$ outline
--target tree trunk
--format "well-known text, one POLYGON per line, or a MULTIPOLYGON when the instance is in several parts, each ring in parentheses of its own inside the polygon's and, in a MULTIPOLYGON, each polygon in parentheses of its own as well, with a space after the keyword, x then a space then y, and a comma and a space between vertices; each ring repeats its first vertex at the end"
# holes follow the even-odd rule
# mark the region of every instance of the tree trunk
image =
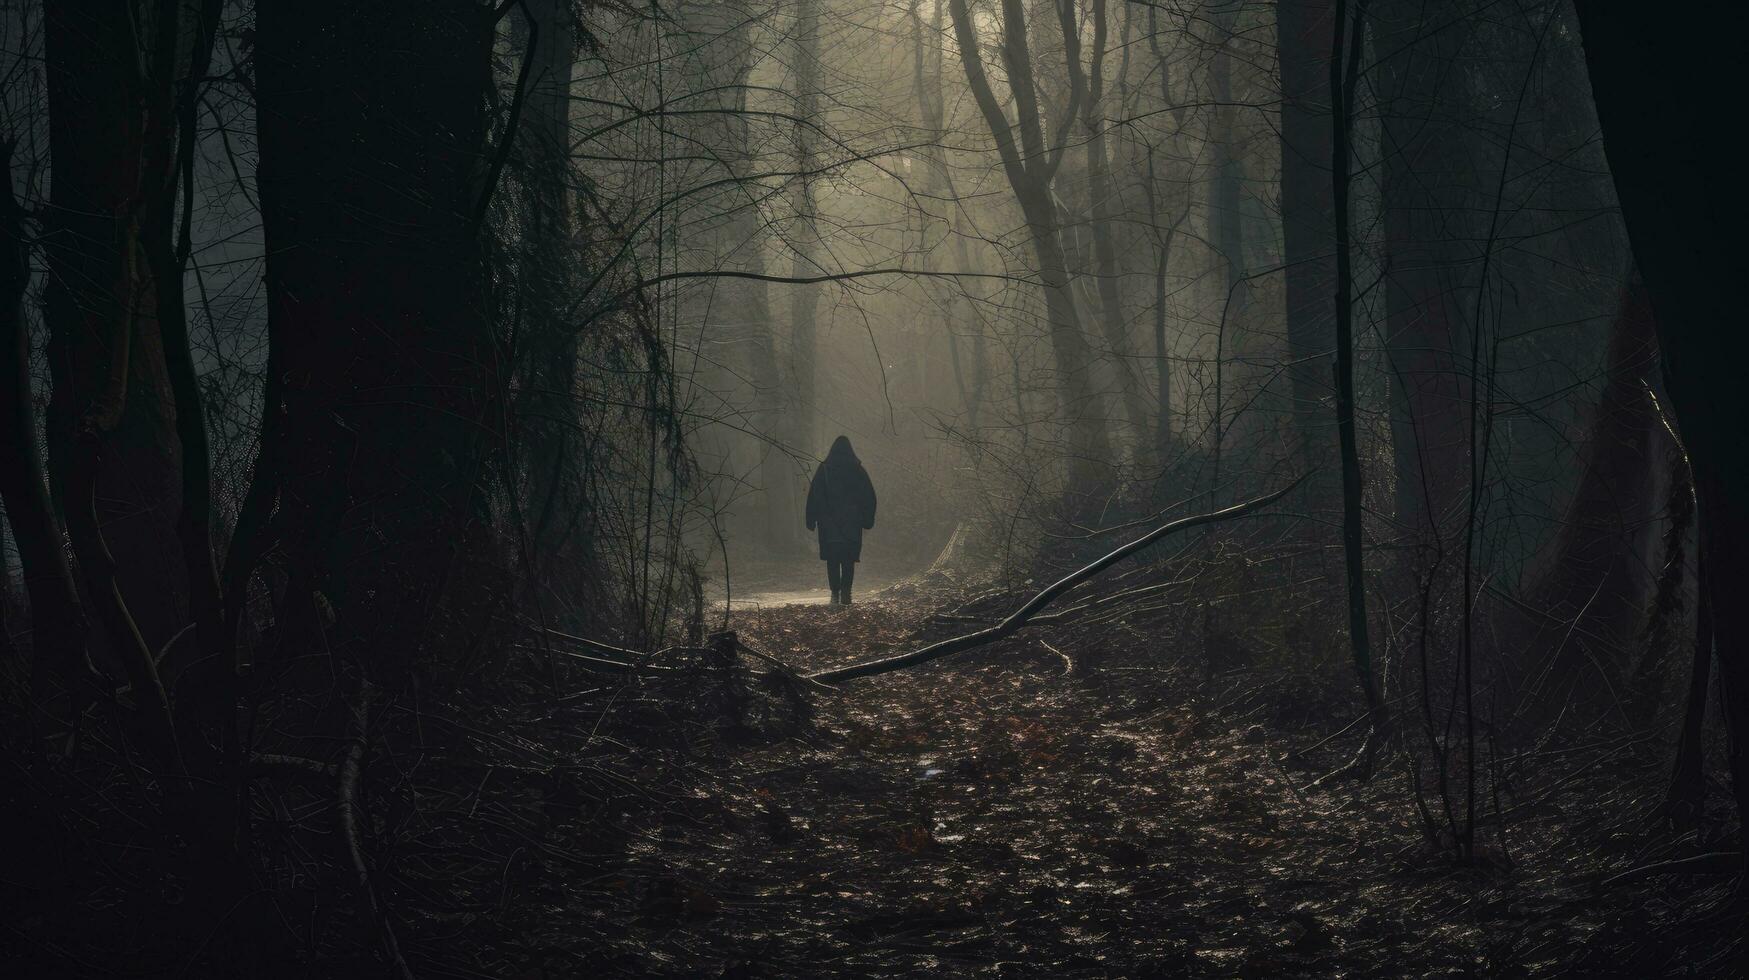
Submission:
MULTIPOLYGON (((28 330, 22 306, 30 275, 24 210, 16 203, 9 184, 0 203, 0 448, 0 493, 19 556, 23 582, 30 607, 32 632, 33 686, 38 686, 44 669, 58 673, 70 689, 87 667, 84 613, 49 499, 41 455, 30 377, 28 330)), ((0 151, 10 172, 12 144, 5 144, 0 151)))
POLYGON ((575 55, 575 22, 568 0, 534 0, 517 11, 528 68, 524 107, 514 136, 521 158, 521 231, 517 289, 521 320, 515 355, 518 426, 524 440, 519 461, 525 473, 529 533, 540 554, 563 554, 572 542, 552 539, 553 519, 573 514, 586 503, 568 466, 577 407, 575 390, 578 332, 566 313, 575 272, 584 262, 574 245, 573 204, 569 190, 570 91, 575 55))
POLYGON ((1243 208, 1244 163, 1238 146, 1232 75, 1234 57, 1231 48, 1241 4, 1235 0, 1211 0, 1211 20, 1216 34, 1210 41, 1215 47, 1209 67, 1214 104, 1210 138, 1214 175, 1207 189, 1211 241, 1223 267, 1223 300, 1214 366, 1216 376, 1211 429, 1214 473, 1212 482, 1217 485, 1223 480, 1222 462, 1229 434, 1223 382, 1227 353, 1240 347, 1228 337, 1244 325, 1249 296, 1246 265, 1243 208))
POLYGON ((472 559, 482 547, 482 472, 491 433, 499 430, 493 343, 484 309, 482 260, 471 217, 482 199, 483 93, 488 80, 492 12, 468 0, 431 0, 412 15, 386 6, 311 6, 286 0, 262 0, 258 7, 257 80, 261 207, 266 238, 268 315, 283 383, 282 499, 274 535, 288 551, 287 624, 296 637, 363 664, 375 679, 400 686, 411 668, 466 645, 472 559), (322 630, 323 610, 332 610, 333 629, 322 630))
MULTIPOLYGON (((1101 506, 1112 485, 1111 450, 1103 396, 1091 382, 1091 354, 1075 304, 1067 261, 1061 244, 1058 209, 1049 187, 1067 146, 1062 125, 1051 127, 1055 144, 1047 148, 1033 80, 1025 17, 1020 0, 1003 0, 1003 56, 1018 122, 1011 126, 986 77, 979 39, 965 0, 949 0, 948 7, 967 80, 976 102, 992 134, 1007 177, 1028 229, 1047 313, 1048 331, 1059 374, 1059 401, 1069 432, 1067 497, 1072 511, 1101 506)), ((1082 92, 1074 91, 1064 116, 1075 117, 1082 92)))
MULTIPOLYGON (((950 170, 944 146, 947 137, 942 77, 945 0, 934 0, 932 27, 927 47, 918 0, 912 0, 907 12, 911 21, 913 48, 913 85, 920 118, 929 140, 923 151, 927 164, 923 182, 925 200, 951 211, 943 233, 951 238, 955 271, 971 271, 971 258, 962 224, 964 208, 950 170)), ((976 434, 989 375, 985 331, 963 283, 953 282, 941 286, 942 307, 947 319, 945 329, 967 433, 976 434), (957 331, 969 328, 973 330, 969 385, 957 331)), ((928 223, 925 219, 925 267, 931 266, 932 245, 927 236, 928 223)))
MULTIPOLYGON (((1616 644, 1622 659, 1602 661, 1613 687, 1634 666, 1627 656, 1644 619, 1649 545, 1647 532, 1657 518, 1653 495, 1653 438, 1657 425, 1652 403, 1640 382, 1656 358, 1655 326, 1642 286, 1635 282, 1622 289, 1621 304, 1609 336, 1603 391, 1594 409, 1580 454, 1578 483, 1560 521, 1558 536, 1526 589, 1527 601, 1563 624, 1582 615, 1586 630, 1616 644)), ((1561 643, 1564 624, 1544 638, 1561 650, 1537 696, 1551 712, 1561 710, 1568 699, 1546 685, 1565 686, 1594 661, 1575 642, 1561 643)), ((1645 691, 1629 693, 1630 702, 1645 691)))
POLYGON ((1349 212, 1352 134, 1351 116, 1357 68, 1361 59, 1366 1, 1361 0, 1351 19, 1347 13, 1347 0, 1336 0, 1328 70, 1329 90, 1337 96, 1331 112, 1332 208, 1336 273, 1334 297, 1336 360, 1336 409, 1340 459, 1343 517, 1342 523, 1350 646, 1359 684, 1365 696, 1372 727, 1360 765, 1364 775, 1370 776, 1371 754, 1389 723, 1373 672, 1366 607, 1362 481, 1355 421, 1353 298, 1349 212), (1345 52, 1343 32, 1352 18, 1352 46, 1345 52))
MULTIPOLYGON (((1105 0, 1090 0, 1094 33, 1087 75, 1087 95, 1082 108, 1095 272, 1101 315, 1101 332, 1115 367, 1126 420, 1135 446, 1136 466, 1143 475, 1157 471, 1156 440, 1150 438, 1151 419, 1138 371, 1123 303, 1115 224, 1122 207, 1113 182, 1104 129, 1104 57, 1108 31, 1105 0)), ((1073 33, 1070 69, 1078 73, 1080 37, 1073 33)), ((1074 5, 1070 2, 1061 9, 1071 12, 1074 5)))
POLYGON ((89 601, 114 657, 129 675, 148 740, 160 763, 173 769, 182 765, 169 701, 154 656, 182 626, 186 581, 173 524, 180 502, 175 410, 156 310, 157 283, 141 261, 148 245, 169 234, 166 189, 174 178, 176 118, 170 97, 177 63, 179 11, 175 3, 144 12, 125 4, 68 2, 47 5, 45 33, 50 122, 51 198, 43 241, 49 272, 45 301, 52 386, 47 432, 53 482, 89 601))
MULTIPOLYGON (((1741 330, 1730 327, 1741 320, 1738 259, 1744 208, 1730 169, 1719 165, 1736 155, 1735 130, 1718 122, 1735 116, 1739 72, 1735 49, 1749 24, 1743 8, 1715 9, 1701 31, 1683 17, 1653 13, 1627 5, 1581 0, 1578 9, 1604 143, 1636 259, 1653 308, 1668 389, 1693 469, 1699 506, 1703 601, 1710 608, 1729 738, 1729 764, 1740 815, 1749 813, 1749 618, 1740 604, 1749 584, 1749 455, 1741 449, 1742 432, 1749 423, 1749 401, 1742 382, 1742 367, 1749 352, 1741 330)), ((1749 846, 1749 820, 1741 829, 1749 846)))
MULTIPOLYGON (((719 289, 719 302, 728 298, 728 305, 719 307, 731 315, 753 384, 752 415, 756 431, 767 440, 758 445, 760 482, 764 502, 761 540, 780 554, 795 553, 801 546, 804 526, 798 482, 802 472, 793 456, 813 449, 794 444, 794 388, 784 369, 784 359, 773 323, 768 285, 758 278, 732 280, 719 289)), ((725 241, 733 256, 728 266, 760 278, 766 274, 768 242, 765 219, 756 202, 758 195, 749 184, 737 188, 741 199, 733 207, 725 241)), ((757 154, 747 110, 747 93, 743 87, 739 92, 729 159, 738 177, 750 180, 757 154)), ((753 62, 747 61, 743 69, 750 74, 753 62)))
POLYGON ((1281 83, 1280 184, 1290 390, 1301 466, 1310 469, 1329 457, 1331 425, 1324 401, 1330 390, 1329 355, 1333 347, 1335 256, 1332 180, 1328 170, 1332 156, 1332 94, 1327 57, 1332 48, 1334 22, 1328 0, 1278 0, 1276 7, 1278 65, 1281 83))
POLYGON ((174 169, 161 186, 148 193, 142 248, 153 284, 168 380, 173 398, 181 469, 181 498, 176 527, 188 589, 189 611, 195 626, 195 642, 181 645, 174 663, 168 656, 160 667, 173 687, 182 664, 200 664, 200 668, 184 687, 182 701, 195 709, 178 715, 185 727, 199 719, 222 746, 234 751, 235 680, 234 637, 224 633, 224 606, 213 544, 214 513, 207 420, 189 339, 183 280, 192 245, 195 131, 200 88, 208 72, 221 3, 217 0, 202 0, 190 23, 180 27, 190 35, 190 49, 185 55, 174 47, 163 60, 183 59, 163 69, 174 69, 176 82, 155 87, 156 115, 174 118, 174 169), (177 180, 181 180, 181 221, 177 223, 177 180))
MULTIPOLYGON (((820 0, 798 0, 793 41, 797 123, 794 129, 797 175, 794 186, 795 225, 790 244, 793 251, 792 274, 797 279, 820 275, 818 214, 812 173, 819 165, 815 151, 816 127, 822 124, 819 108, 820 0)), ((817 444, 814 421, 818 410, 815 389, 819 285, 807 283, 788 285, 790 304, 790 374, 794 382, 787 441, 803 451, 813 451, 817 444)))
POLYGON ((1697 583, 1695 626, 1691 649, 1689 685, 1679 732, 1676 758, 1663 807, 1669 820, 1680 826, 1691 826, 1704 812, 1706 785, 1704 774, 1705 739, 1704 734, 1707 700, 1714 663, 1713 651, 1715 639, 1712 609, 1705 575, 1706 563, 1705 538, 1702 534, 1696 564, 1701 570, 1697 583))
MULTIPOLYGON (((1161 183, 1156 163, 1159 148, 1150 143, 1146 154, 1147 166, 1145 187, 1155 251, 1153 265, 1154 301, 1153 305, 1154 347, 1157 394, 1156 417, 1154 437, 1162 465, 1171 460, 1174 447, 1171 427, 1172 391, 1167 322, 1167 283, 1171 250, 1178 231, 1190 214, 1192 197, 1185 194, 1182 210, 1169 226, 1162 226, 1163 217, 1159 190, 1161 183)), ((1159 7, 1150 5, 1148 12, 1148 45, 1154 61, 1153 71, 1158 75, 1160 107, 1171 107, 1178 130, 1183 131, 1189 110, 1174 99, 1171 81, 1171 63, 1160 46, 1159 7)))

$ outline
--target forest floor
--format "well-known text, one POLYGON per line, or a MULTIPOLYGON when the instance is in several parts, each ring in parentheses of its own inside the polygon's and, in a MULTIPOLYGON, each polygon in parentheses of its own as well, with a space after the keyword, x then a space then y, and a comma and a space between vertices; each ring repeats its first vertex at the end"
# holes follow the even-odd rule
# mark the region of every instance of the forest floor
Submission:
MULTIPOLYGON (((595 975, 747 977, 900 976, 1582 976, 1731 975, 1743 965, 1741 944, 1721 933, 1722 879, 1658 878, 1605 887, 1606 877, 1648 860, 1622 773, 1658 768, 1631 742, 1590 747, 1503 791, 1508 833, 1465 866, 1425 840, 1400 768, 1367 782, 1311 788, 1317 772, 1297 755, 1339 727, 1355 709, 1292 678, 1247 671, 1211 675, 1196 658, 1078 642, 1073 628, 1041 629, 950 661, 853 682, 833 694, 812 694, 812 721, 774 735, 744 732, 643 759, 627 778, 680 787, 612 814, 621 855, 602 875, 526 897, 531 953, 520 976, 574 976, 581 957, 595 975)), ((735 620, 744 641, 803 670, 847 663, 965 629, 929 616, 945 598, 904 584, 848 606, 756 603, 735 620)), ((1326 769, 1354 750, 1350 739, 1313 754, 1326 769)))

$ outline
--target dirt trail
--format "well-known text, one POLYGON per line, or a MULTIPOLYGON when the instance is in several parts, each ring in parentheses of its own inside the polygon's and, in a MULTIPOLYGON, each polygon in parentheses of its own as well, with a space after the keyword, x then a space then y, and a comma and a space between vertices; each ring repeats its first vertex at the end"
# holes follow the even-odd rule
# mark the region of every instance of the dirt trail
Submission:
MULTIPOLYGON (((830 593, 826 582, 823 563, 773 562, 739 570, 732 595, 733 608, 739 613, 803 605, 829 605, 830 593)), ((905 570, 876 566, 877 571, 861 566, 854 583, 854 596, 857 601, 865 602, 877 600, 880 592, 902 580, 905 570)), ((725 600, 719 580, 712 579, 707 595, 711 606, 720 612, 725 600)))
MULTIPOLYGON (((625 817, 634 843, 591 932, 620 937, 606 966, 631 974, 743 977, 890 976, 1378 976, 1556 975, 1582 955, 1614 910, 1645 897, 1599 891, 1599 859, 1527 817, 1514 829, 1513 850, 1482 867, 1455 868, 1423 844, 1398 777, 1326 792, 1307 790, 1308 774, 1282 768, 1287 748, 1263 706, 1210 704, 1177 670, 1072 649, 1074 636, 1037 633, 962 659, 864 681, 817 699, 818 715, 809 733, 730 746, 720 758, 692 763, 698 796, 625 817)), ((905 647, 919 636, 919 597, 891 593, 846 609, 794 603, 742 613, 736 624, 753 645, 808 669, 905 647)))

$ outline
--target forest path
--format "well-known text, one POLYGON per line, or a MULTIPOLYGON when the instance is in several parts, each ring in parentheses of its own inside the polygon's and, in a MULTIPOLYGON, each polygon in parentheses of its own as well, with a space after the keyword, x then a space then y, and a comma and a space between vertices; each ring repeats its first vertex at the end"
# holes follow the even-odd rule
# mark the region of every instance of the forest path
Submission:
MULTIPOLYGON (((720 611, 726 599, 731 600, 736 614, 790 606, 829 605, 830 596, 823 562, 799 559, 788 561, 771 561, 737 567, 731 593, 724 594, 719 576, 710 580, 707 597, 712 607, 720 611)), ((857 601, 877 601, 880 592, 896 584, 915 569, 905 565, 896 569, 882 564, 868 565, 859 565, 854 585, 854 596, 857 601)))
MULTIPOLYGON (((1595 862, 1525 824, 1516 843, 1539 864, 1456 868, 1422 844, 1398 777, 1322 793, 1279 763, 1287 747, 1257 720, 1269 708, 1239 699, 1213 708, 1169 668, 1128 663, 1122 651, 1077 650, 1073 635, 1033 633, 954 660, 849 684, 837 694, 819 695, 812 730, 792 737, 750 739, 695 767, 698 800, 677 800, 634 831, 617 905, 596 928, 621 938, 614 961, 629 974, 738 977, 901 976, 1384 976, 1552 975, 1578 955, 1614 903, 1599 900, 1595 862)), ((752 645, 806 670, 837 665, 944 635, 923 627, 929 595, 902 585, 879 598, 846 608, 797 603, 739 612, 734 624, 752 645)))

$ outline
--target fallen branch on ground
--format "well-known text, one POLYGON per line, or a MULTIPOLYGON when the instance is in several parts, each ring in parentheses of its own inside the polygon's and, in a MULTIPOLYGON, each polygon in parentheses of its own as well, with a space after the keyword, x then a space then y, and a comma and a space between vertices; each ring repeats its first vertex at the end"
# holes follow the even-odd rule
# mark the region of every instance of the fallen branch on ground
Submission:
POLYGON ((574 643, 603 656, 593 656, 565 651, 558 652, 571 659, 585 663, 595 669, 630 672, 644 670, 665 671, 671 669, 646 662, 663 656, 679 652, 705 652, 704 648, 680 647, 669 647, 652 654, 621 647, 554 629, 547 628, 540 630, 545 637, 574 643))
POLYGON ((810 676, 802 674, 786 662, 756 649, 737 639, 736 646, 740 651, 766 663, 778 674, 807 688, 824 693, 834 691, 830 686, 814 680, 810 676))
POLYGON ((1067 676, 1074 672, 1075 666, 1073 659, 1059 649, 1048 642, 1041 639, 1039 641, 1044 648, 1058 657, 1063 661, 1065 669, 1062 676, 1067 676))
POLYGON ((333 778, 338 775, 338 768, 333 764, 302 756, 272 753, 255 753, 250 758, 250 776, 259 777, 280 774, 333 778))
POLYGON ((368 742, 369 705, 372 689, 370 682, 361 678, 348 704, 351 722, 348 748, 339 768, 336 807, 340 833, 366 918, 375 925, 383 952, 394 974, 406 980, 413 980, 413 976, 401 952, 389 918, 371 878, 360 837, 360 785, 363 781, 368 742))
POLYGON ((713 634, 710 646, 701 647, 685 645, 671 646, 652 653, 645 653, 549 628, 542 631, 547 637, 579 644, 588 649, 607 656, 603 657, 566 651, 557 651, 560 655, 583 663, 592 669, 625 672, 672 672, 676 668, 647 662, 678 654, 720 654, 719 644, 726 642, 735 649, 765 663, 778 673, 808 688, 823 692, 830 691, 830 687, 813 680, 778 658, 757 650, 738 638, 732 631, 713 634))
POLYGON ((1647 878, 1665 874, 1686 874, 1707 875, 1735 873, 1743 868, 1743 855, 1734 851, 1706 853, 1683 858, 1663 861, 1627 870, 1607 879, 1602 883, 1605 887, 1630 883, 1647 878))
POLYGON ((1304 475, 1278 491, 1219 510, 1172 521, 1112 551, 1045 588, 1000 622, 986 629, 944 640, 909 653, 806 675, 809 680, 828 684, 900 670, 991 643, 1011 635, 1027 624, 1040 611, 1063 593, 1115 563, 1177 531, 1243 516, 1264 508, 1288 494, 1304 480, 1304 475))

